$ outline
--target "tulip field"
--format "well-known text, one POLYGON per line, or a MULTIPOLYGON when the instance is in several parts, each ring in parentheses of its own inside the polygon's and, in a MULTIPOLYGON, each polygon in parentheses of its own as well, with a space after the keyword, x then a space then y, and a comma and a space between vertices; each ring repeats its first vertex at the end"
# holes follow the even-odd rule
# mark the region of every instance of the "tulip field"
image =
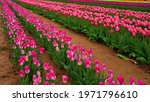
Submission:
MULTIPOLYGON (((82 5, 73 0, 69 0, 72 2, 67 3, 60 0, 56 2, 48 0, 1 0, 1 13, 0 19, 2 20, 3 30, 4 35, 6 35, 10 51, 12 63, 15 67, 15 71, 17 71, 17 84, 24 85, 94 85, 141 85, 150 84, 150 23, 150 12, 144 11, 138 11, 124 9, 108 8, 103 7, 99 5, 84 5, 84 2, 80 1, 82 5), (83 38, 85 38, 90 45, 88 45, 84 42, 83 38), (63 26, 62 28, 57 28, 55 24, 63 26), (108 52, 104 52, 105 48, 110 50, 108 52), (105 47, 100 48, 100 44, 105 47), (101 49, 104 51, 99 53, 100 49, 101 49), (73 34, 68 33, 70 30, 73 34), (109 57, 109 52, 112 53, 109 57), (131 69, 126 67, 131 66, 131 69), (75 38, 76 35, 79 38, 75 38), (102 59, 101 56, 105 56, 102 59), (136 67, 133 70, 132 67, 136 67), (82 43, 77 43, 79 41, 82 43)), ((0 72, 0 80, 4 80, 3 79, 0 72)))

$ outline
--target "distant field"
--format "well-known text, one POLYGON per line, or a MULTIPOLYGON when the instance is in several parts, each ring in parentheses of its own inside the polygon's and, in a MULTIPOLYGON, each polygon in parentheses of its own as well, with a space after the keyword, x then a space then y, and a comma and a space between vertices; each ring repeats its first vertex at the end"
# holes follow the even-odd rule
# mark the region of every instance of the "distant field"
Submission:
MULTIPOLYGON (((148 3, 146 2, 150 3, 150 0, 104 0, 105 1, 114 1, 127 2, 145 2, 148 3)), ((102 1, 102 0, 98 0, 98 1, 102 1)))

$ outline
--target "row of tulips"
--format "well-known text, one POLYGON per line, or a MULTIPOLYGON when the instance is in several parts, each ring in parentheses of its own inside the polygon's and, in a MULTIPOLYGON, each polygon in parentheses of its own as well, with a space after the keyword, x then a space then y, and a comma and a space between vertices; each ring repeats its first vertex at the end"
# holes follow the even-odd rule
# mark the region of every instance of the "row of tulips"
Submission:
POLYGON ((134 21, 135 19, 144 20, 149 20, 150 18, 150 13, 148 12, 142 12, 130 10, 122 10, 110 8, 106 8, 98 6, 92 6, 82 5, 67 3, 65 4, 61 2, 56 2, 44 1, 40 1, 38 2, 45 3, 50 5, 54 5, 65 8, 70 8, 71 10, 73 9, 77 9, 83 11, 88 11, 94 13, 92 14, 97 13, 101 13, 105 15, 113 15, 113 16, 117 14, 119 17, 120 18, 136 18, 132 20, 134 21))
POLYGON ((56 2, 60 1, 58 2, 72 3, 86 5, 84 4, 94 6, 99 6, 109 8, 123 9, 128 10, 140 11, 144 12, 148 12, 150 10, 148 2, 147 4, 145 3, 137 3, 125 2, 127 3, 121 2, 119 2, 115 1, 117 2, 112 1, 114 2, 109 1, 105 1, 91 0, 49 0, 52 1, 58 1, 56 2), (126 6, 129 4, 131 6, 126 6))
MULTIPOLYGON (((113 78, 113 72, 112 70, 108 70, 108 74, 104 76, 105 71, 106 69, 106 65, 104 64, 99 64, 101 63, 97 60, 94 61, 94 63, 92 63, 92 50, 90 49, 87 51, 85 51, 85 49, 79 46, 77 46, 71 43, 71 38, 67 36, 65 31, 60 31, 51 25, 49 25, 45 23, 40 19, 32 15, 32 14, 22 7, 14 3, 10 0, 6 0, 12 8, 20 20, 24 25, 27 30, 32 34, 39 43, 39 44, 43 46, 53 59, 57 65, 58 66, 61 68, 65 68, 67 70, 71 84, 110 84, 108 85, 117 84, 124 84, 124 79, 122 75, 119 75, 116 80, 114 79, 113 78)), ((135 81, 133 77, 131 77, 129 81, 129 84, 135 84, 135 81)), ((140 80, 138 80, 138 84, 144 84, 144 82, 140 80)))
POLYGON ((45 3, 45 2, 25 0, 19 0, 22 2, 29 4, 31 4, 38 7, 44 8, 47 10, 48 10, 59 13, 60 14, 68 16, 76 17, 80 19, 84 19, 90 22, 91 24, 96 26, 101 25, 105 28, 108 27, 112 29, 109 31, 113 30, 117 32, 119 32, 122 27, 124 28, 134 36, 138 35, 136 34, 140 34, 143 36, 150 36, 150 22, 148 21, 150 18, 150 13, 145 13, 132 11, 122 10, 111 9, 100 7, 94 7, 84 6, 80 5, 80 6, 76 4, 69 4, 69 6, 63 5, 62 5, 61 1, 59 6, 57 1, 57 5, 55 5, 55 2, 45 3), (129 18, 127 17, 135 17, 139 19, 144 19, 144 22, 143 20, 139 20, 133 19, 132 20, 129 18), (78 6, 80 7, 75 7, 78 6), (84 9, 86 10, 81 10, 84 9), (113 14, 114 16, 111 15, 113 14))
MULTIPOLYGON (((89 20, 88 18, 93 16, 96 17, 89 21, 91 22, 91 23, 96 25, 101 24, 105 27, 110 27, 115 28, 116 31, 119 31, 120 28, 118 27, 122 26, 128 29, 129 32, 132 32, 133 36, 135 36, 136 32, 143 33, 144 33, 142 29, 144 27, 149 27, 147 28, 149 29, 145 28, 144 31, 150 30, 150 22, 147 21, 150 19, 150 13, 146 12, 139 12, 127 10, 122 10, 106 8, 95 6, 86 6, 74 4, 66 4, 59 2, 52 2, 44 1, 41 3, 49 4, 47 5, 52 5, 56 6, 61 9, 65 9, 69 12, 66 13, 70 12, 70 14, 68 15, 72 16, 72 14, 74 16, 78 15, 73 12, 78 10, 85 11, 90 11, 88 12, 92 14, 88 16, 83 16, 84 19, 89 20), (136 31, 134 33, 130 30, 132 29, 136 31), (97 20, 97 22, 93 22, 96 21, 93 19, 97 19, 97 20), (133 17, 132 21, 130 18, 132 18, 133 17), (109 16, 112 15, 114 16, 109 16), (102 18, 100 19, 97 18, 102 18), (102 22, 103 21, 105 22, 102 22), (135 28, 137 29, 134 29, 135 28)), ((148 35, 149 37, 150 32, 148 31, 146 35, 148 35)), ((76 12, 76 13, 80 13, 80 11, 76 12)), ((85 15, 87 14, 82 14, 85 15)))
MULTIPOLYGON (((69 11, 66 11, 63 13, 67 13, 69 12, 70 15, 74 15, 74 13, 81 17, 78 18, 78 17, 63 15, 57 12, 53 11, 47 10, 43 7, 41 7, 41 6, 45 5, 48 8, 50 4, 41 3, 33 1, 31 1, 25 0, 27 1, 20 0, 23 2, 19 2, 15 0, 12 0, 27 8, 35 12, 53 20, 61 23, 66 27, 67 27, 78 32, 82 32, 86 34, 91 40, 94 40, 99 42, 103 42, 108 45, 112 48, 122 51, 121 53, 125 53, 129 55, 129 57, 133 57, 134 58, 141 63, 150 64, 150 42, 149 37, 147 37, 141 36, 141 34, 134 35, 137 31, 135 31, 134 26, 128 25, 128 27, 130 26, 129 30, 134 32, 133 33, 134 36, 131 36, 131 35, 126 29, 122 27, 120 29, 117 25, 116 27, 117 24, 118 26, 119 16, 114 16, 115 18, 115 32, 111 27, 107 27, 107 24, 100 25, 96 26, 95 25, 91 25, 88 20, 81 18, 83 16, 84 18, 91 19, 84 15, 81 15, 86 11, 82 11, 83 12, 78 14, 76 13, 79 11, 81 11, 82 10, 77 10, 77 12, 70 13, 69 11), (40 7, 34 7, 36 6, 30 4, 33 3, 39 5, 40 5, 40 7), (27 3, 22 3, 24 2, 29 2, 27 3)), ((54 4, 56 5, 54 6, 53 4, 53 9, 63 11, 63 9, 57 8, 56 4, 57 6, 59 4, 58 2, 54 4)), ((140 32, 142 32, 146 34, 144 30, 141 28, 140 32)), ((147 35, 146 36, 150 35, 149 34, 149 31, 147 31, 149 29, 146 29, 147 35)), ((106 19, 103 21, 107 21, 109 22, 111 20, 106 19)), ((138 29, 140 29, 139 26, 138 29)), ((86 12, 88 12, 87 10, 86 12)), ((90 12, 89 14, 91 14, 90 12)), ((102 18, 104 18, 103 16, 102 18)), ((149 22, 148 23, 149 25, 149 22)), ((136 28, 137 30, 137 27, 136 28)))
MULTIPOLYGON (((16 17, 15 15, 9 7, 7 3, 3 0, 2 1, 2 15, 4 19, 5 29, 9 39, 11 49, 12 49, 13 54, 13 58, 17 65, 18 65, 20 80, 20 84, 33 84, 35 85, 42 84, 46 85, 51 84, 58 84, 57 80, 53 66, 48 65, 48 63, 47 62, 43 62, 39 55, 43 54, 45 52, 44 48, 37 46, 35 42, 30 36, 26 35, 23 27, 19 22, 16 17), (44 71, 44 75, 43 73, 44 71)), ((62 78, 63 83, 66 83, 67 79, 63 77, 67 77, 64 75, 63 74, 62 78)))
POLYGON ((136 3, 128 2, 119 2, 115 1, 111 2, 113 1, 109 1, 101 0, 102 1, 94 0, 69 0, 67 1, 76 2, 85 2, 92 3, 101 4, 114 5, 128 6, 144 7, 146 8, 147 6, 149 9, 150 5, 149 3, 142 3, 138 2, 140 3, 134 2, 136 3))

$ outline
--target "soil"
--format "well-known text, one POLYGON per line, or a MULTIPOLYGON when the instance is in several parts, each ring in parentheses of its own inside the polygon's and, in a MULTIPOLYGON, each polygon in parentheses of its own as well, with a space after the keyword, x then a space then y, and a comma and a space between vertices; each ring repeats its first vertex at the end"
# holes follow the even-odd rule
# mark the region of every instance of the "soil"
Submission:
POLYGON ((150 84, 150 74, 149 72, 150 66, 146 66, 138 65, 133 64, 131 61, 127 61, 119 58, 118 56, 117 58, 117 53, 113 50, 107 46, 104 45, 96 42, 90 41, 84 34, 78 33, 75 32, 67 28, 65 28, 60 24, 44 17, 40 15, 36 14, 32 12, 32 14, 38 17, 47 23, 49 23, 53 25, 58 29, 61 30, 65 30, 67 33, 67 35, 72 37, 72 42, 77 45, 79 45, 84 48, 86 49, 91 48, 93 52, 93 60, 96 59, 98 59, 101 63, 105 63, 107 66, 107 70, 110 69, 112 69, 114 73, 114 78, 115 78, 119 75, 123 75, 125 79, 126 84, 128 84, 128 81, 131 76, 134 76, 137 81, 139 79, 144 81, 148 84, 150 84), (148 70, 146 70, 147 68, 148 70))
MULTIPOLYGON (((12 56, 12 54, 9 48, 9 43, 7 39, 6 35, 3 31, 2 26, 3 26, 2 19, 0 16, 0 85, 7 85, 5 84, 9 85, 13 84, 14 85, 18 84, 18 80, 17 67, 16 69, 15 65, 12 64, 11 54, 12 56)), ((1 12, 1 4, 0 6, 0 14, 1 12)))

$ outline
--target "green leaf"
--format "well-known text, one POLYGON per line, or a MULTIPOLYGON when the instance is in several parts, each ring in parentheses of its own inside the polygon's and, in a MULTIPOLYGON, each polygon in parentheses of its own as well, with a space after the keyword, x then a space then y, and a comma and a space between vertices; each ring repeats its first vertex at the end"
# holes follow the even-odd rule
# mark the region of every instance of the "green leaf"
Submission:
POLYGON ((128 58, 121 54, 117 54, 117 56, 125 60, 128 60, 128 58))
POLYGON ((136 58, 137 60, 143 62, 143 63, 147 63, 146 59, 143 57, 140 57, 136 58))

